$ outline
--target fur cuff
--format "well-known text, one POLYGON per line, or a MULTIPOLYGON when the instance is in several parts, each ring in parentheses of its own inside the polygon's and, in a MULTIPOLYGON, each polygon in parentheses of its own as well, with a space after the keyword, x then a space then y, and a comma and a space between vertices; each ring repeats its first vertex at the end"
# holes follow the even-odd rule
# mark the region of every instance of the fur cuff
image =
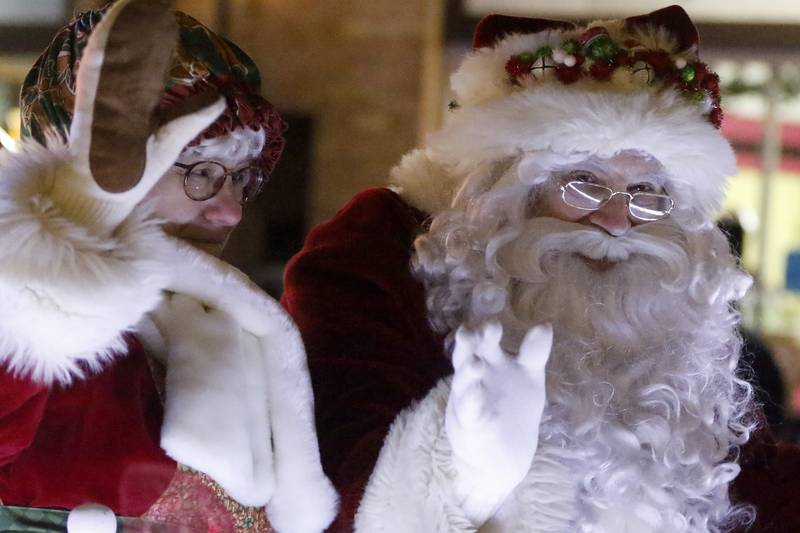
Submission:
POLYGON ((54 203, 50 195, 55 181, 74 171, 65 146, 44 148, 34 143, 25 143, 19 154, 5 154, 0 162, 0 358, 17 375, 29 375, 40 383, 69 383, 74 377, 82 377, 86 369, 96 370, 118 350, 124 350, 123 333, 134 326, 145 313, 157 305, 169 277, 160 259, 165 241, 162 232, 156 223, 146 220, 146 212, 135 212, 109 237, 72 222, 54 203))
POLYGON ((323 531, 333 521, 338 509, 338 496, 331 482, 320 472, 316 479, 305 480, 295 479, 284 482, 276 492, 267 506, 267 515, 271 524, 281 533, 317 533, 323 531))

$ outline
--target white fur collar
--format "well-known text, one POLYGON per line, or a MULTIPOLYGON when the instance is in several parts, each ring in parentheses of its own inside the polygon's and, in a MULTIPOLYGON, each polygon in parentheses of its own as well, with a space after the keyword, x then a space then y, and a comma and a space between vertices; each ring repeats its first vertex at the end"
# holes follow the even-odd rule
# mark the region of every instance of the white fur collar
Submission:
POLYGON ((169 277, 167 265, 160 260, 164 243, 163 233, 155 222, 147 219, 147 210, 137 210, 122 223, 113 234, 105 235, 68 218, 50 196, 55 180, 70 179, 76 172, 66 147, 56 143, 47 149, 34 142, 24 142, 18 154, 0 152, 0 360, 13 372, 47 385, 55 383, 66 384, 85 376, 87 368, 97 372, 118 353, 125 353, 124 333, 135 325, 142 315, 156 307, 169 277))
POLYGON ((620 93, 609 91, 588 91, 567 87, 542 87, 534 91, 519 92, 504 98, 452 111, 444 127, 428 136, 424 148, 410 152, 391 172, 391 183, 400 187, 403 195, 411 204, 433 215, 449 207, 463 184, 476 173, 490 174, 493 164, 539 150, 568 155, 578 153, 608 157, 627 150, 646 153, 658 160, 667 171, 671 193, 709 217, 715 213, 723 200, 725 181, 737 171, 734 153, 726 139, 675 91, 645 90, 633 93, 620 93))
POLYGON ((169 289, 174 292, 151 316, 166 341, 167 361, 165 418, 162 430, 162 447, 174 459, 209 475, 240 503, 247 505, 267 505, 269 521, 280 532, 320 532, 334 517, 337 505, 336 494, 321 468, 313 416, 313 399, 303 346, 297 329, 282 308, 241 273, 225 263, 173 239, 171 256, 163 259, 183 274, 169 289))

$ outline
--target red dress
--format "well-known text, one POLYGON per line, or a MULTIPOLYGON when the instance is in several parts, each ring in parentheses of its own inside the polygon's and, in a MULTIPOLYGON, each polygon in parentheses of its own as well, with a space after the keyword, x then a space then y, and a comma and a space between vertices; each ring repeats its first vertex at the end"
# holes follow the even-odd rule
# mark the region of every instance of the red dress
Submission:
POLYGON ((120 515, 189 526, 193 530, 223 533, 246 531, 263 533, 271 531, 263 508, 244 507, 227 496, 208 476, 178 465, 159 446, 163 410, 158 368, 149 362, 142 346, 135 337, 128 335, 128 354, 118 357, 100 373, 66 387, 61 386, 45 387, 0 370, 0 503, 17 506, 68 510, 85 503, 101 503, 120 515))
POLYGON ((128 337, 128 356, 118 358, 102 372, 66 387, 56 386, 50 388, 22 379, 15 379, 4 371, 0 375, 0 498, 5 504, 38 507, 71 509, 86 502, 100 503, 125 516, 143 515, 164 491, 175 473, 176 463, 161 450, 158 439, 164 410, 142 347, 133 337, 128 337))

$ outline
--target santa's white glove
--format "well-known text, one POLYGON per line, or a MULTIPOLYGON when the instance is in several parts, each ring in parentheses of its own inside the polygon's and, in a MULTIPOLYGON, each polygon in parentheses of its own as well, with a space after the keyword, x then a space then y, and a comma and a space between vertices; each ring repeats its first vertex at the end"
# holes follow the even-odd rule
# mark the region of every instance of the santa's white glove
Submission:
POLYGON ((160 115, 157 108, 177 41, 177 24, 167 2, 156 0, 121 0, 112 6, 94 30, 82 55, 77 75, 74 113, 69 134, 69 151, 73 170, 54 177, 51 199, 66 216, 101 235, 107 234, 119 225, 174 162, 184 147, 219 116, 225 108, 225 99, 211 93, 198 95, 173 108, 169 117, 160 115))
POLYGON ((494 322, 483 325, 478 331, 469 331, 462 326, 456 333, 453 361, 455 371, 446 411, 446 432, 451 445, 456 478, 454 491, 466 516, 477 526, 486 522, 529 471, 538 443, 539 426, 545 403, 545 367, 552 346, 552 328, 548 325, 538 326, 527 332, 516 357, 501 349, 502 326, 494 322))

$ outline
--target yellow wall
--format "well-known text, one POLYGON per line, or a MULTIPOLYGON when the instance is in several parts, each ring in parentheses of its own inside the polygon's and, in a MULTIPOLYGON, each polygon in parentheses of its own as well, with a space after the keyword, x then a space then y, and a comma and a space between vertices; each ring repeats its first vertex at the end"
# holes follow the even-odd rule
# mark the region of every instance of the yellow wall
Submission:
MULTIPOLYGON (((760 283, 767 289, 782 289, 785 285, 786 261, 789 251, 800 249, 800 175, 787 173, 778 173, 773 178, 767 222, 768 232, 765 268, 760 277, 760 283)), ((730 182, 727 199, 724 206, 724 211, 738 214, 746 230, 743 260, 748 270, 755 274, 760 272, 761 268, 758 261, 758 252, 763 221, 761 217, 760 208, 764 180, 757 171, 745 169, 730 182), (757 222, 757 227, 747 227, 749 218, 757 222)))

